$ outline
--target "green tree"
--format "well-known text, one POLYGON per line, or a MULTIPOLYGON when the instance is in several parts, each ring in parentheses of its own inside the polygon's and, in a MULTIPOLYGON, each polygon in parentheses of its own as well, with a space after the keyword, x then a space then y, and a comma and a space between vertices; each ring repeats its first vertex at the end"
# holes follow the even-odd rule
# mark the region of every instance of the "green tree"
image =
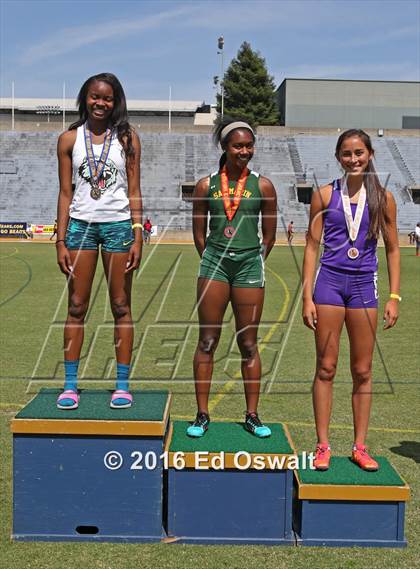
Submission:
MULTIPOLYGON (((273 125, 279 123, 279 112, 275 100, 275 86, 273 77, 268 74, 265 60, 258 52, 254 52, 248 42, 243 42, 239 50, 236 58, 232 60, 224 75, 224 114, 236 118, 243 118, 255 126, 262 125, 273 125)), ((221 95, 217 94, 217 112, 221 115, 221 95)))

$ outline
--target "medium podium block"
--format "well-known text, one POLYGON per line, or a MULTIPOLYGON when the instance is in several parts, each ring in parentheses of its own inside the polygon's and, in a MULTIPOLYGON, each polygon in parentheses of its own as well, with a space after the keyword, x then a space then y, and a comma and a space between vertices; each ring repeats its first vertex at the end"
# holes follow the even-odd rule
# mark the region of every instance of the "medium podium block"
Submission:
POLYGON ((130 409, 111 409, 109 405, 111 392, 104 390, 82 390, 78 410, 60 410, 55 407, 59 389, 43 389, 11 422, 13 437, 13 540, 76 541, 159 541, 163 535, 162 525, 163 507, 162 489, 163 473, 162 455, 169 421, 170 396, 167 391, 132 391, 134 402, 130 409))
POLYGON ((384 456, 375 458, 379 464, 379 470, 375 472, 365 472, 347 457, 332 457, 329 470, 325 471, 310 470, 295 472, 295 480, 296 498, 294 506, 294 528, 297 535, 297 545, 397 547, 403 547, 407 544, 404 535, 405 502, 409 499, 409 487, 384 456))
POLYGON ((266 439, 260 439, 247 432, 241 423, 212 422, 206 434, 201 438, 191 438, 186 435, 187 422, 175 421, 166 445, 169 460, 168 479, 168 502, 167 527, 168 539, 175 542, 213 544, 296 544, 292 528, 292 496, 293 472, 288 466, 294 450, 286 427, 281 424, 269 424, 273 435, 266 439))

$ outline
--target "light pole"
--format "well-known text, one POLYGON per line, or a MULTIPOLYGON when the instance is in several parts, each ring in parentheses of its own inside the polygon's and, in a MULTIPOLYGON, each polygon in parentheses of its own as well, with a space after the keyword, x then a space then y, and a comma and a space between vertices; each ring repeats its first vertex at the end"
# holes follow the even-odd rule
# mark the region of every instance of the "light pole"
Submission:
POLYGON ((15 128, 15 91, 14 87, 15 87, 14 81, 12 81, 12 130, 16 129, 15 128))
POLYGON ((66 104, 65 98, 66 94, 66 86, 64 81, 63 84, 63 91, 62 95, 63 99, 62 104, 62 120, 63 118, 62 127, 64 133, 65 127, 65 122, 66 104))
POLYGON ((221 36, 218 39, 218 46, 219 52, 217 53, 221 55, 221 76, 220 80, 221 100, 221 117, 223 120, 224 110, 224 38, 225 37, 221 36))

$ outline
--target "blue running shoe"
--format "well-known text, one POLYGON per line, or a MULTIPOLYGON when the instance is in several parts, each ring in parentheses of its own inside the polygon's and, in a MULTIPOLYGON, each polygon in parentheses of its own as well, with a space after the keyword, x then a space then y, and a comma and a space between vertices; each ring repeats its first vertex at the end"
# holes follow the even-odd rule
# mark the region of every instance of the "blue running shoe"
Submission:
POLYGON ((271 436, 271 429, 263 424, 259 418, 257 413, 247 413, 245 417, 245 428, 251 433, 260 438, 263 438, 271 436))
POLYGON ((195 419, 194 423, 187 428, 187 435, 191 437, 202 437, 205 433, 207 431, 210 420, 209 415, 205 413, 197 413, 196 419, 195 419))

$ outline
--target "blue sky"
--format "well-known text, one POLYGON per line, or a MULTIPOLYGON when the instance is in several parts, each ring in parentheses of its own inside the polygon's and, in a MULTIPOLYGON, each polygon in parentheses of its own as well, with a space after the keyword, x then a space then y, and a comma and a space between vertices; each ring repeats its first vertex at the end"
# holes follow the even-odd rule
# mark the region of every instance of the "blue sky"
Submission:
POLYGON ((225 60, 228 64, 245 40, 266 59, 267 66, 277 85, 286 77, 397 80, 420 80, 420 3, 416 0, 312 0, 306 1, 267 0, 125 1, 71 1, 64 0, 38 1, 1 0, 1 79, 0 96, 11 96, 11 80, 15 81, 15 97, 61 97, 63 80, 69 97, 75 97, 83 81, 92 74, 110 70, 120 78, 129 99, 167 99, 170 84, 173 98, 214 102, 213 76, 220 74, 220 57, 217 53, 217 37, 222 34, 225 39, 225 60))

